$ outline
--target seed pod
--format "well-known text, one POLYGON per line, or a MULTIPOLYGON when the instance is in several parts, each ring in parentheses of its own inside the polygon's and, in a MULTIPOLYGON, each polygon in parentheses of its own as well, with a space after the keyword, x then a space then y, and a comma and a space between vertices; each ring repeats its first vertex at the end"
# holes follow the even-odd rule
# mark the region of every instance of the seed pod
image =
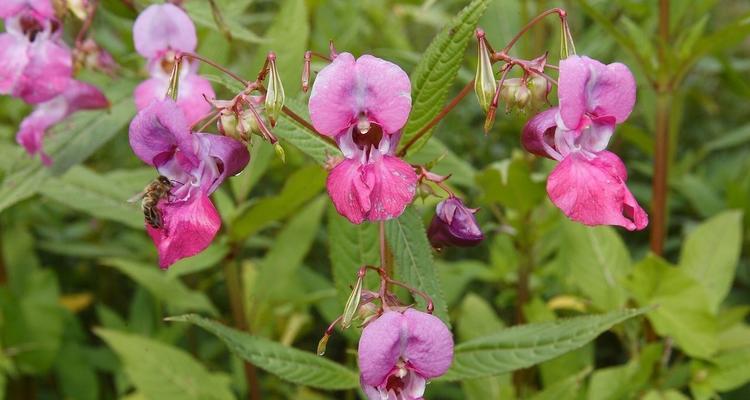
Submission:
POLYGON ((478 52, 478 60, 474 87, 477 98, 480 105, 485 112, 488 112, 490 106, 497 88, 497 83, 492 68, 492 63, 483 30, 477 30, 477 36, 479 41, 478 52))
POLYGON ((265 107, 271 126, 274 127, 284 106, 285 96, 283 85, 277 68, 274 53, 269 53, 268 57, 269 63, 269 71, 267 89, 266 87, 265 107))

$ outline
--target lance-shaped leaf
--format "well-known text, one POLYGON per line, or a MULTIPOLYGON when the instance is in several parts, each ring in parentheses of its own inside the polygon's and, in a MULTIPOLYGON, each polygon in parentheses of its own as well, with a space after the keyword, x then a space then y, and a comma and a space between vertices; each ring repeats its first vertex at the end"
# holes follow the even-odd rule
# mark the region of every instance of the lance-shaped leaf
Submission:
POLYGON ((448 372, 440 379, 452 381, 496 375, 528 367, 552 359, 570 351, 581 347, 616 324, 646 312, 648 308, 615 311, 604 314, 578 317, 550 322, 523 325, 503 330, 495 334, 465 342, 456 346, 453 364, 448 372))
POLYGON ((293 383, 328 390, 341 390, 354 388, 359 386, 359 381, 356 373, 327 359, 311 353, 288 347, 276 342, 263 338, 250 335, 225 326, 217 322, 192 314, 168 318, 169 321, 189 322, 198 326, 215 335, 225 343, 233 353, 256 366, 293 383))
MULTIPOLYGON (((404 130, 401 146, 409 143, 419 130, 432 120, 442 109, 447 95, 464 59, 464 54, 479 19, 487 7, 489 0, 474 0, 461 11, 433 40, 425 52, 415 70, 411 75, 413 107, 411 113, 404 130)), ((419 149, 431 135, 431 130, 410 147, 409 151, 413 152, 419 149)))

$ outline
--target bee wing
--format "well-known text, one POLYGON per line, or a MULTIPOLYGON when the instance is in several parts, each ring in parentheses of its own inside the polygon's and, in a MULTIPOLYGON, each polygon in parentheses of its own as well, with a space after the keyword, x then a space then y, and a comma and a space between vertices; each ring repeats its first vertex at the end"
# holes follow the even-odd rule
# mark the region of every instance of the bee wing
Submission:
POLYGON ((127 200, 128 203, 135 203, 139 201, 143 198, 146 193, 146 191, 144 190, 137 194, 127 200))

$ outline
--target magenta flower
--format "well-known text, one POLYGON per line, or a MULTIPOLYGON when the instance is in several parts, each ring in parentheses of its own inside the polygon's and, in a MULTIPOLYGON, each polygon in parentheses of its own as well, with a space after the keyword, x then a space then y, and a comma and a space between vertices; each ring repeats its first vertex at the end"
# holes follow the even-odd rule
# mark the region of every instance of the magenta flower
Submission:
POLYGON ((159 265, 165 269, 178 260, 199 253, 209 245, 218 231, 221 223, 218 213, 208 196, 229 176, 239 173, 249 163, 249 153, 243 144, 229 137, 203 133, 191 133, 185 116, 173 100, 155 101, 138 113, 131 123, 129 130, 129 140, 134 153, 143 161, 157 168, 160 175, 167 177, 173 184, 170 194, 157 205, 162 218, 163 228, 157 229, 147 225, 148 234, 152 237, 159 253, 159 265))
POLYGON ((455 197, 451 197, 438 203, 435 214, 428 229, 428 237, 433 247, 438 248, 442 248, 448 246, 469 247, 478 245, 484 239, 484 235, 478 225, 474 214, 479 210, 466 207, 460 199, 455 197))
MULTIPOLYGON (((186 13, 175 5, 168 3, 148 6, 137 18, 133 27, 134 44, 138 53, 148 60, 151 77, 137 86, 134 93, 137 110, 143 110, 153 101, 163 99, 167 91, 175 55, 180 52, 194 52, 197 43, 195 26, 186 13)), ((211 110, 211 106, 203 97, 212 98, 216 96, 209 81, 197 74, 198 65, 185 60, 181 70, 177 103, 187 118, 189 125, 197 122, 211 110)))
POLYGON ((338 212, 357 225, 365 220, 373 221, 397 218, 414 198, 417 176, 411 166, 394 155, 404 125, 411 109, 410 82, 406 73, 393 63, 368 55, 355 59, 350 53, 341 53, 327 66, 320 71, 313 86, 309 103, 310 116, 316 130, 335 139, 346 158, 335 166, 328 175, 327 186, 328 192, 338 212))
POLYGON ((51 160, 42 149, 43 140, 48 129, 52 126, 63 120, 76 111, 105 108, 109 106, 108 101, 102 92, 93 85, 75 80, 71 80, 64 91, 53 99, 37 105, 32 113, 27 116, 22 122, 16 137, 17 142, 25 148, 30 155, 39 154, 44 164, 51 165, 51 160))
POLYGON ((641 230, 648 225, 648 217, 626 186, 627 174, 624 164, 615 154, 605 150, 616 125, 626 120, 633 109, 636 93, 636 84, 633 76, 625 65, 618 63, 606 65, 587 57, 572 56, 560 62, 559 85, 558 90, 559 106, 545 111, 535 116, 524 127, 522 141, 525 148, 530 152, 560 161, 547 179, 547 191, 553 203, 572 219, 587 225, 618 225, 630 230, 641 230))
MULTIPOLYGON (((0 94, 10 94, 32 104, 36 104, 50 100, 64 90, 72 78, 72 55, 70 49, 61 41, 59 23, 55 20, 40 18, 43 14, 24 8, 22 12, 5 20, 6 32, 0 35, 0 94)), ((0 10, 9 12, 14 10, 9 7, 16 3, 0 6, 0 10)))
POLYGON ((452 363, 453 353, 453 339, 450 331, 440 319, 432 315, 412 309, 408 309, 404 312, 388 311, 364 328, 359 344, 358 353, 358 360, 360 371, 360 380, 363 390, 370 400, 413 400, 422 399, 427 379, 435 378, 445 373, 452 363))
POLYGON ((29 13, 38 20, 51 20, 56 19, 55 11, 51 1, 49 0, 3 0, 0 4, 0 18, 4 19, 14 17, 20 14, 29 13))

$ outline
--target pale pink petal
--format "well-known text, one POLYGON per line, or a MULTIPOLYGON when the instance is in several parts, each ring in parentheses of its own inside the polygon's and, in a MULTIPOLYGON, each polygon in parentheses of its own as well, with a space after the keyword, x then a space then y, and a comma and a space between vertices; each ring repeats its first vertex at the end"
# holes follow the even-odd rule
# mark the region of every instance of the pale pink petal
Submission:
POLYGON ((358 107, 354 98, 357 83, 356 78, 355 59, 350 53, 341 53, 327 66, 318 73, 312 87, 308 105, 311 120, 316 130, 324 135, 335 136, 355 122, 357 117, 358 107))
POLYGON ((362 110, 370 120, 379 124, 386 133, 393 133, 401 129, 406 123, 411 107, 411 85, 408 75, 396 64, 368 55, 364 55, 356 60, 357 87, 355 98, 357 104, 363 104, 362 110))
POLYGON ((360 385, 368 400, 382 400, 381 394, 379 389, 375 386, 369 385, 363 381, 360 374, 360 385))
POLYGON ((14 16, 24 9, 27 5, 27 0, 4 0, 0 2, 0 18, 9 18, 14 16))
POLYGON ((75 80, 71 80, 66 89, 62 94, 67 103, 67 113, 68 115, 80 110, 89 110, 105 108, 109 107, 109 102, 104 94, 94 85, 84 82, 75 80))
POLYGON ((333 203, 338 213, 345 217, 352 223, 357 224, 362 223, 371 207, 370 195, 372 190, 373 181, 364 181, 365 177, 362 171, 363 167, 357 160, 345 159, 336 166, 329 174, 327 180, 327 189, 333 203))
POLYGON ((50 101, 41 104, 30 114, 22 121, 16 136, 16 141, 31 155, 39 154, 44 164, 51 165, 51 160, 43 150, 43 140, 46 134, 47 129, 64 119, 68 115, 66 102, 61 96, 50 101))
POLYGON ((165 97, 167 89, 169 84, 168 80, 162 79, 158 77, 153 77, 138 84, 134 91, 134 100, 138 111, 142 110, 151 104, 154 100, 163 100, 165 97))
MULTIPOLYGON (((208 80, 196 74, 191 73, 181 78, 179 85, 178 97, 177 104, 183 111, 189 124, 193 124, 199 121, 211 111, 211 106, 205 99, 212 99, 216 97, 214 90, 208 80)), ((166 93, 166 89, 162 96, 166 93)))
POLYGON ((173 203, 162 202, 159 206, 164 226, 162 229, 156 229, 147 224, 147 230, 158 250, 160 267, 165 269, 179 260, 197 254, 209 246, 221 226, 221 220, 215 208, 208 197, 204 193, 197 192, 189 200, 173 203))
POLYGON ((559 109, 561 120, 568 130, 574 130, 578 128, 586 111, 587 101, 587 95, 586 90, 591 74, 588 60, 578 56, 570 56, 560 62, 558 93, 559 101, 559 109))
POLYGON ((10 94, 23 71, 29 60, 27 52, 28 42, 22 37, 8 33, 2 33, 0 36, 0 61, 0 94, 10 94))
POLYGON ((211 171, 212 178, 207 190, 208 194, 212 193, 228 176, 236 175, 244 169, 250 160, 250 155, 246 146, 242 143, 232 138, 220 135, 201 133, 195 133, 194 136, 198 137, 201 148, 206 152, 209 158, 205 164, 210 164, 211 168, 216 169, 211 171))
POLYGON ((371 206, 367 215, 368 221, 376 221, 397 218, 412 201, 414 197, 418 177, 410 165, 397 157, 385 155, 364 167, 365 182, 373 182, 371 196, 371 206))
POLYGON ((374 386, 379 386, 386 378, 394 367, 400 356, 402 344, 402 337, 405 333, 406 327, 406 320, 403 314, 393 311, 387 311, 374 321, 370 322, 363 330, 358 347, 358 361, 362 382, 367 385, 374 386))
POLYGON ((426 382, 425 378, 418 373, 410 370, 407 374, 403 379, 403 393, 410 399, 422 399, 426 386, 426 382))
POLYGON ((629 230, 642 229, 647 225, 647 216, 634 199, 630 193, 623 178, 625 168, 621 161, 614 155, 604 151, 597 157, 590 159, 580 153, 574 152, 567 156, 551 173, 547 182, 547 190, 551 200, 565 215, 574 220, 590 226, 601 225, 617 225, 622 226, 629 230))
POLYGON ((615 117, 608 115, 607 116, 590 118, 588 124, 582 130, 578 139, 579 145, 583 149, 593 153, 597 153, 605 150, 609 143, 611 137, 614 132, 616 121, 615 117))
POLYGON ((0 3, 0 18, 10 18, 15 16, 25 10, 31 10, 38 19, 55 19, 55 12, 51 0, 2 0, 0 3))
MULTIPOLYGON (((129 127, 129 142, 134 152, 141 160, 150 165, 162 164, 158 161, 170 158, 179 147, 185 157, 195 158, 195 145, 187 123, 183 114, 174 102, 170 100, 164 100, 154 102, 136 114, 129 127)), ((193 164, 198 164, 197 159, 193 164)))
POLYGON ((63 43, 50 39, 37 39, 28 48, 29 60, 22 74, 19 78, 13 90, 13 95, 31 104, 37 104, 48 100, 63 92, 72 78, 72 55, 69 48, 63 43))
POLYGON ((597 61, 589 59, 592 66, 591 68, 597 68, 595 73, 591 78, 595 81, 590 84, 591 88, 588 94, 588 111, 597 116, 613 116, 618 124, 624 122, 628 117, 632 111, 636 100, 636 84, 635 79, 628 67, 621 63, 613 63, 605 66, 597 61))
POLYGON ((133 26, 133 35, 135 47, 139 54, 148 59, 156 58, 163 52, 170 49, 187 52, 195 52, 197 41, 195 26, 188 15, 181 8, 169 3, 152 5, 143 10, 137 18, 133 26))
POLYGON ((438 318, 432 315, 412 309, 407 309, 404 314, 407 321, 408 330, 407 341, 404 357, 415 370, 423 377, 428 379, 436 377, 445 373, 452 363, 454 346, 452 334, 445 324, 438 318))
POLYGON ((558 108, 556 107, 543 111, 532 118, 524 125, 521 141, 524 148, 531 153, 541 156, 558 160, 562 158, 558 151, 555 148, 555 143, 556 119, 558 108))

